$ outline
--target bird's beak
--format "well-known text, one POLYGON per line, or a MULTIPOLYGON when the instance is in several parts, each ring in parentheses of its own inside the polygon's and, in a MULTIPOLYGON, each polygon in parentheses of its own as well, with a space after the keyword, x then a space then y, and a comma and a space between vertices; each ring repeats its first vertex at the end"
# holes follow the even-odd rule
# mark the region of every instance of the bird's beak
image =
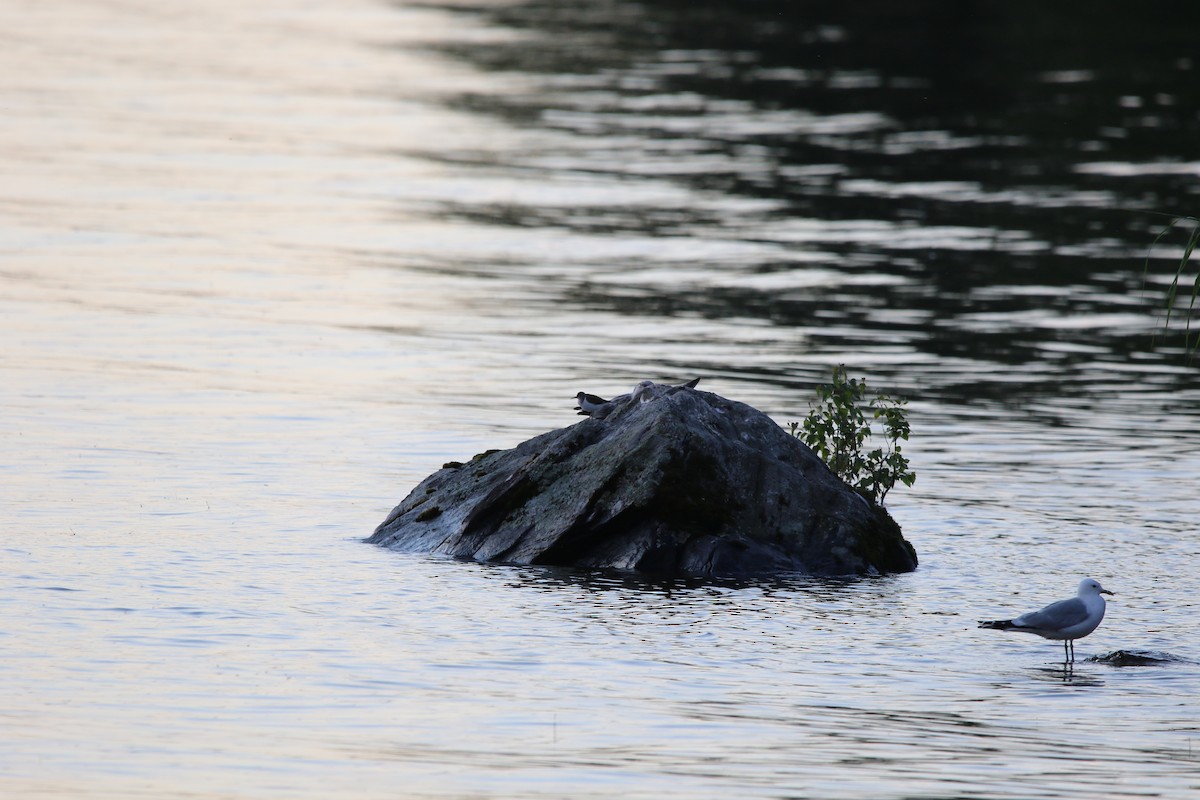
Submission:
POLYGON ((1106 589, 1101 589, 1100 592, 1102 594, 1106 594, 1111 596, 1115 596, 1113 592, 1106 589))

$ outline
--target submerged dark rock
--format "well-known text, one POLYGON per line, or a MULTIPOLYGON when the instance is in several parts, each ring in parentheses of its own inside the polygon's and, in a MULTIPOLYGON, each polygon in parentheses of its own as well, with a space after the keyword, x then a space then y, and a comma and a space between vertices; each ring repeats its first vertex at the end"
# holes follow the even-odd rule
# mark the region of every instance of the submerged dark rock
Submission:
POLYGON ((1158 651, 1138 650, 1117 650, 1107 654, 1090 657, 1088 661, 1120 667, 1137 666, 1159 666, 1174 663, 1186 662, 1186 660, 1168 653, 1158 651))
POLYGON ((712 393, 655 385, 615 409, 605 419, 591 419, 535 437, 507 451, 488 451, 463 464, 452 462, 424 480, 395 508, 367 541, 398 550, 435 553, 479 561, 635 570, 648 573, 697 576, 763 576, 793 572, 823 575, 864 575, 915 570, 916 554, 886 510, 874 507, 838 478, 810 449, 758 410, 712 393))

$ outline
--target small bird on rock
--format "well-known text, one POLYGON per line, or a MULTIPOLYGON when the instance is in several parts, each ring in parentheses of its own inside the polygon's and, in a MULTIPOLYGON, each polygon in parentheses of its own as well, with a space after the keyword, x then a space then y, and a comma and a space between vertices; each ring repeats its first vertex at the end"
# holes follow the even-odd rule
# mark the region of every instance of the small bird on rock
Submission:
MULTIPOLYGON (((656 397, 654 381, 644 380, 636 385, 631 393, 619 395, 607 401, 601 397, 581 391, 576 396, 578 415, 591 417, 597 419, 604 419, 618 407, 630 402, 645 402, 656 397)), ((697 378, 685 383, 667 388, 664 394, 671 394, 677 391, 694 388, 701 379, 697 378)))
POLYGON ((596 395, 587 393, 580 391, 576 396, 577 404, 576 409, 579 413, 579 415, 590 416, 610 402, 596 395))

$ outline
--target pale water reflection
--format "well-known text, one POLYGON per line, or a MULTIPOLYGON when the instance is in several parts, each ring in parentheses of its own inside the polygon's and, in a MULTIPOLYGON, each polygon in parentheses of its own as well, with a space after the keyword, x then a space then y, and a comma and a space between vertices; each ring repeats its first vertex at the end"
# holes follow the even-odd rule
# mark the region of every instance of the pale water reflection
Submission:
POLYGON ((0 62, 0 342, 0 794, 24 797, 1180 797, 1200 789, 1198 564, 1200 383, 1177 338, 1155 337, 1157 297, 1178 242, 1156 249, 1144 290, 1141 269, 1161 211, 1195 212, 1197 101, 1190 25, 1151 12, 1122 27, 1108 11, 1068 23, 998 6, 950 15, 869 3, 861 14, 798 2, 778 11, 707 2, 252 3, 59 2, 10 8, 0 62), (838 362, 911 399, 917 485, 888 497, 922 560, 918 572, 879 580, 682 584, 401 556, 360 543, 409 488, 438 465, 574 422, 574 392, 618 393, 642 378, 685 380, 761 407, 783 422, 803 414, 812 384, 838 362), (974 621, 1069 591, 1086 574, 1119 593, 1068 674, 1053 643, 989 636, 974 621), (1151 668, 1082 661, 1120 649, 1165 652, 1181 660, 1151 668))

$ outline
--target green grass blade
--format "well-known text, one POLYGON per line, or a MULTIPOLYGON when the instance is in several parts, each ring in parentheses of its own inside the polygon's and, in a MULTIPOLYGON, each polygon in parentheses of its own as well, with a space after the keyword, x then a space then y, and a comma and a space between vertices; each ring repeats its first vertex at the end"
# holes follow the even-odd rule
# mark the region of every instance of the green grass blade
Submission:
MULTIPOLYGON (((1185 222, 1191 225, 1186 244, 1165 297, 1165 316, 1163 324, 1164 335, 1168 331, 1172 317, 1176 312, 1176 305, 1179 300, 1180 283, 1184 279, 1197 247, 1200 246, 1200 218, 1186 216, 1178 216, 1172 218, 1153 240, 1146 254, 1143 271, 1143 290, 1144 292, 1149 270, 1149 261, 1154 247, 1180 223, 1185 222)), ((1198 273, 1193 284, 1186 313, 1184 337, 1185 348, 1192 357, 1200 347, 1200 330, 1193 343, 1191 333, 1191 323, 1196 311, 1197 300, 1200 295, 1200 273, 1198 273)))
POLYGON ((1184 218, 1181 217, 1173 217, 1163 228, 1152 241, 1147 250, 1144 261, 1143 276, 1143 292, 1145 289, 1145 285, 1149 269, 1149 261, 1153 251, 1160 241, 1171 232, 1176 224, 1184 218))
MULTIPOLYGON (((1190 337, 1191 323, 1195 309, 1198 294, 1200 294, 1200 271, 1198 271, 1192 288, 1185 325, 1184 342, 1189 355, 1193 355, 1196 349, 1200 344, 1200 331, 1197 335, 1197 342, 1193 344, 1190 337)), ((1176 280, 1185 270, 1197 245, 1200 241, 1200 222, 1195 222, 1181 261, 1176 280)))

